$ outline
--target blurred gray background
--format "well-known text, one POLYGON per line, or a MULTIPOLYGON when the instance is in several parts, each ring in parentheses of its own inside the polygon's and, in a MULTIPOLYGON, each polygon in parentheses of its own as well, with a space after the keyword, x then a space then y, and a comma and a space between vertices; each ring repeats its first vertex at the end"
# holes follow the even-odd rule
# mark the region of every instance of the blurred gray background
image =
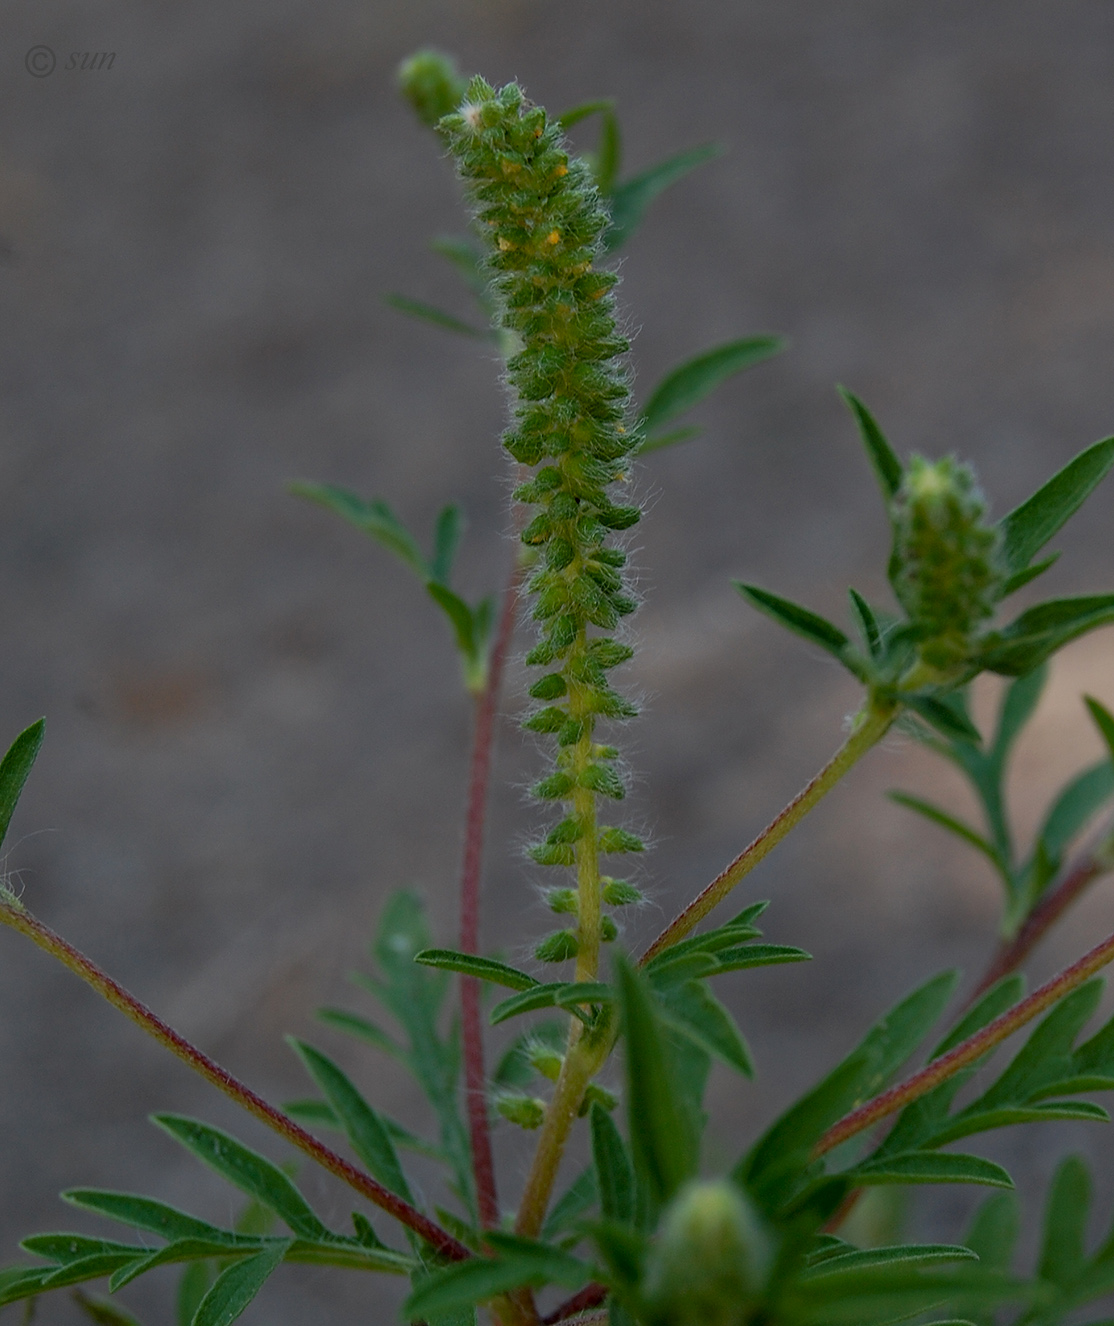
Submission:
MULTIPOLYGON (((382 301, 392 289, 469 313, 468 297, 426 239, 464 229, 451 168, 394 92, 395 65, 418 45, 437 44, 496 83, 514 77, 551 109, 610 94, 618 99, 630 173, 682 148, 715 139, 728 151, 662 199, 623 258, 621 297, 642 392, 679 359, 738 334, 787 333, 791 353, 734 381, 697 412, 705 437, 646 460, 636 482, 647 513, 637 532, 641 650, 626 677, 647 713, 622 739, 637 778, 629 815, 655 842, 639 873, 653 901, 627 928, 636 945, 725 863, 836 747, 857 690, 832 664, 751 612, 729 585, 743 576, 841 616, 848 582, 882 598, 886 523, 834 382, 864 396, 901 452, 959 453, 975 462, 1000 515, 1114 420, 1114 7, 1100 0, 923 0, 918 5, 866 0, 614 0, 379 0, 9 3, 0 17, 0 337, 1 739, 46 713, 48 738, 12 827, 3 862, 29 905, 213 1055, 275 1101, 307 1091, 282 1033, 314 1035, 385 1108, 420 1123, 424 1109, 387 1061, 313 1024, 312 1008, 327 1001, 371 1011, 344 975, 361 964, 384 896, 405 884, 426 897, 439 942, 452 943, 469 719, 445 625, 402 567, 335 518, 284 493, 291 478, 321 479, 389 499, 424 540, 440 504, 457 499, 469 514, 459 585, 472 597, 501 583, 508 555, 505 477, 496 440, 506 413, 490 349, 408 320, 382 301), (66 70, 69 53, 115 51, 111 70, 66 70), (43 43, 59 56, 53 75, 31 77, 24 55, 43 43)), ((945 964, 977 972, 992 946, 996 888, 984 865, 883 798, 895 784, 966 802, 930 756, 892 737, 744 889, 771 900, 766 933, 814 952, 812 965, 730 977, 723 987, 755 1048, 758 1082, 713 1078, 710 1158, 728 1158, 898 995, 945 964)), ((0 937, 0 1264, 14 1260, 19 1236, 44 1228, 97 1228, 56 1201, 59 1188, 78 1184, 137 1189, 226 1220, 236 1199, 143 1119, 172 1107, 224 1124, 280 1160, 284 1150, 29 944, 6 930, 0 937)), ((512 669, 502 724, 486 886, 484 944, 521 959, 550 924, 520 847, 537 815, 523 800, 538 755, 517 733, 523 674, 512 669)), ((1067 650, 1013 775, 1021 823, 1030 825, 1061 780, 1100 752, 1077 697, 1085 689, 1114 704, 1114 639, 1109 629, 1067 650)), ((243 1319, 259 1323, 389 1322, 396 1290, 352 1274, 284 1269, 243 1319)), ((1058 541, 1067 555, 1043 584, 1062 593, 1112 588, 1114 489, 1108 484, 1058 541)), ((1005 1135, 990 1150, 1035 1191, 1068 1147, 1104 1157, 1098 1206, 1109 1217, 1112 1149, 1101 1129, 1005 1135)), ((1041 978, 1114 926, 1114 890, 1099 886, 1031 962, 1041 978)), ((919 1228, 953 1237, 971 1195, 945 1190, 923 1205, 919 1228)), ((172 1321, 170 1274, 128 1292, 148 1326, 172 1321)), ((346 1193, 308 1173, 306 1185, 326 1218, 346 1221, 346 1193)), ((498 1135, 508 1205, 525 1163, 509 1127, 498 1135)), ((79 1320, 66 1296, 42 1301, 39 1322, 79 1320)))

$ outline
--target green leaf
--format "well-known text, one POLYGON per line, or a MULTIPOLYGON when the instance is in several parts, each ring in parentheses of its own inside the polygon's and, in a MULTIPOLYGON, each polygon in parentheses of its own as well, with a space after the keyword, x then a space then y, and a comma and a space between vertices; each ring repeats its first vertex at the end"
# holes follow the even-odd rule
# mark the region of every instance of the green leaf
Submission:
POLYGON ((791 946, 768 944, 751 944, 744 947, 721 950, 714 955, 717 965, 709 975, 718 975, 730 971, 811 960, 812 955, 804 950, 791 946))
POLYGON ((92 1297, 79 1290, 75 1290, 72 1297, 84 1315, 101 1326, 141 1326, 139 1320, 121 1306, 101 1297, 92 1297))
POLYGON ((176 1300, 176 1326, 192 1326, 197 1310, 200 1304, 215 1278, 216 1273, 211 1263, 204 1261, 195 1261, 187 1264, 180 1276, 176 1300))
POLYGON ((18 800, 42 743, 45 727, 45 719, 39 719, 17 736, 0 763, 0 846, 4 841, 18 800))
MULTIPOLYGON (((218 1241, 195 1239, 182 1239, 143 1254, 137 1259, 115 1271, 109 1281, 109 1291, 114 1293, 148 1271, 161 1265, 225 1257, 229 1254, 228 1245, 218 1241)), ((249 1253, 258 1250, 264 1242, 255 1237, 243 1251, 249 1253)))
POLYGON ((1085 826, 1088 821, 1114 794, 1114 761, 1104 761, 1077 775, 1062 792, 1049 811, 1038 835, 1038 840, 1053 863, 1058 863, 1069 844, 1085 826))
POLYGON ((552 1241, 575 1225, 584 1212, 595 1203, 597 1198, 596 1177, 593 1167, 586 1167, 554 1203, 546 1220, 542 1234, 543 1240, 552 1241))
POLYGON ((667 374, 653 391, 643 412, 641 421, 647 436, 686 412, 707 396, 731 376, 781 352, 786 344, 780 337, 760 336, 735 340, 713 348, 690 359, 667 374))
POLYGON ((452 591, 434 580, 427 582, 427 591, 432 599, 440 606, 448 618, 453 629, 458 649, 468 660, 476 655, 477 647, 475 624, 472 611, 468 604, 452 591))
POLYGON ((502 1293, 524 1286, 540 1287, 547 1284, 557 1284, 576 1289, 589 1279, 589 1266, 560 1250, 539 1242, 490 1231, 486 1237, 498 1254, 493 1258, 475 1258, 435 1272, 417 1286, 401 1308, 405 1319, 427 1318, 469 1307, 502 1293))
POLYGON ((453 562, 463 530, 463 518, 459 509, 454 505, 448 505, 440 512, 435 525, 434 550, 429 569, 431 577, 435 582, 449 586, 453 562))
POLYGON ((854 416, 859 430, 860 436, 888 508, 900 488, 904 473, 903 466, 868 409, 853 393, 840 386, 837 391, 854 416))
POLYGON ((693 169, 719 155, 722 150, 717 144, 706 144, 677 154, 616 186, 610 196, 611 224, 604 233, 603 242, 605 252, 613 252, 627 242, 639 227, 649 206, 658 195, 693 169))
POLYGON ((1091 631, 1114 621, 1114 595, 1094 595, 1045 602, 1028 610, 1002 631, 990 635, 977 656, 979 667, 1004 675, 1017 676, 1032 671, 1063 646, 1091 631))
POLYGON ((449 982, 448 974, 415 964, 415 954, 430 947, 430 936, 420 901, 413 894, 402 892, 393 896, 385 907, 372 951, 386 980, 363 982, 390 1011, 404 1029, 408 1043, 407 1062, 440 1119, 440 1146, 452 1166, 455 1182, 469 1210, 473 1205, 470 1144, 460 1114, 458 1090, 459 1054, 455 1037, 441 1038, 437 1027, 449 982))
POLYGON ((392 292, 384 297, 386 303, 397 310, 420 320, 426 321, 454 333, 477 338, 487 338, 491 334, 489 330, 478 328, 431 304, 392 292))
POLYGON ((580 104, 562 113, 555 118, 563 131, 567 131, 581 121, 594 115, 614 109, 614 99, 606 98, 580 104))
POLYGON ((0 1271, 0 1307, 35 1295, 41 1290, 43 1283, 53 1272, 53 1267, 37 1268, 28 1268, 16 1266, 0 1271))
POLYGON ((192 1118, 166 1113, 152 1115, 152 1121, 223 1177, 273 1211, 296 1233, 306 1238, 323 1241, 329 1239, 329 1232, 288 1177, 279 1167, 222 1131, 192 1118))
POLYGON ((680 1092, 674 1076, 663 1029, 645 978, 617 956, 616 965, 625 1050, 629 1129, 635 1162, 658 1200, 665 1202, 694 1171, 696 1163, 696 1138, 692 1136, 688 1120, 678 1104, 680 1092))
POLYGON ((831 623, 809 610, 762 589, 734 580, 735 588, 755 607, 779 623, 829 652, 846 665, 845 652, 850 642, 847 636, 831 623))
POLYGON ((1048 481, 1032 496, 998 522, 1003 538, 1003 554, 1008 571, 1013 574, 1027 568, 1037 551, 1048 542, 1083 503, 1114 463, 1114 438, 1107 438, 1088 447, 1048 481))
POLYGON ((1085 695, 1084 699, 1091 716, 1110 752, 1111 760, 1114 763, 1114 716, 1096 698, 1085 695))
POLYGON ((223 1271, 202 1299, 194 1319, 193 1326, 227 1326, 241 1315, 282 1260, 290 1243, 286 1241, 277 1241, 273 1246, 238 1261, 223 1271))
POLYGON ((1049 670, 1045 667, 1039 667, 1030 673, 1018 678, 1007 688, 1002 702, 992 755, 999 768, 1003 767, 1010 751, 1019 734, 1034 712, 1047 681, 1049 670))
POLYGON ((975 1261, 979 1258, 971 1249, 963 1246, 942 1244, 907 1244, 836 1252, 806 1270, 803 1278, 813 1281, 829 1274, 881 1266, 894 1267, 975 1261))
POLYGON ((637 449, 637 455, 645 455, 696 437, 703 433, 704 429, 698 426, 685 426, 656 434, 652 437, 647 437, 637 449))
POLYGON ((1056 552, 1037 563, 1006 578, 999 592, 999 597, 1004 599, 1037 578, 1049 569, 1059 560, 1060 554, 1056 552))
POLYGON ((308 483, 299 481, 289 485, 289 492, 316 502, 335 512, 386 547, 404 562, 424 582, 430 578, 430 570, 425 558, 413 537, 404 527, 387 504, 379 499, 364 500, 352 491, 332 485, 308 483))
POLYGON ((324 1054, 305 1043, 291 1037, 287 1039, 299 1055, 311 1076, 327 1098, 342 1123, 352 1147, 375 1179, 413 1205, 414 1198, 383 1120, 368 1103, 343 1071, 324 1054))
POLYGON ((533 977, 498 960, 446 949, 426 949, 416 954, 414 961, 423 965, 459 973, 504 986, 516 991, 524 991, 537 987, 540 983, 533 977))
POLYGON ((603 1219, 623 1224, 632 1223, 635 1213, 635 1183, 633 1170, 627 1149, 610 1113, 594 1102, 589 1114, 591 1133, 592 1156, 603 1219))
POLYGON ((405 1057, 405 1050, 389 1035, 367 1019, 350 1011, 329 1007, 324 1007, 317 1010, 316 1016, 321 1021, 337 1029, 375 1046, 396 1058, 400 1059, 405 1057))
POLYGON ((984 854, 1000 873, 1006 873, 1006 868, 994 846, 972 828, 942 809, 917 797, 898 791, 890 791, 887 795, 892 801, 921 815, 949 831, 984 854))
POLYGON ((438 236, 430 242, 430 248, 451 262, 487 311, 489 303, 489 293, 487 276, 483 268, 481 255, 469 240, 460 237, 448 236, 438 236))
POLYGON ((747 1077, 754 1077, 754 1067, 747 1045, 731 1016, 701 981, 689 981, 657 994, 666 1018, 674 1028, 711 1054, 747 1077))
POLYGON ((60 1194, 64 1200, 75 1206, 137 1229, 153 1233, 169 1241, 190 1238, 220 1241, 231 1247, 248 1241, 232 1231, 221 1229, 157 1200, 132 1194, 98 1189, 71 1189, 60 1194))
POLYGON ((954 990, 958 977, 955 971, 941 973, 908 995, 871 1029, 857 1048, 817 1085, 788 1110, 763 1134, 732 1172, 767 1210, 775 1211, 798 1190, 811 1166, 810 1150, 823 1132, 852 1108, 877 1094, 915 1051, 939 1017, 954 990))
POLYGON ((1081 1273, 1086 1262, 1085 1242, 1091 1203, 1091 1179, 1085 1162, 1079 1156, 1068 1156, 1060 1164, 1053 1179, 1045 1212, 1044 1234, 1038 1272, 1041 1278, 1062 1286, 1070 1285, 1081 1273))
POLYGON ((533 1011, 537 1009, 556 1006, 557 996, 566 989, 567 982, 557 982, 538 985, 498 1004, 492 1009, 489 1018, 491 1025, 496 1025, 522 1013, 533 1011))
POLYGON ((849 594, 853 608, 869 652, 872 658, 878 658, 883 651, 882 633, 876 615, 868 603, 854 588, 849 588, 849 594))
POLYGON ((991 1196, 979 1207, 965 1240, 966 1245, 977 1254, 982 1264, 991 1270, 1009 1271, 1020 1230, 1020 1213, 1017 1195, 1012 1192, 1000 1192, 991 1196))
POLYGON ((853 1184, 861 1186, 885 1183, 917 1184, 932 1183, 968 1183, 1009 1188, 1014 1187, 1009 1174, 1000 1166, 983 1158, 959 1153, 945 1153, 920 1150, 894 1154, 852 1169, 846 1176, 853 1184))
POLYGON ((961 710, 956 705, 935 697, 902 694, 901 699, 903 704, 949 740, 978 743, 980 739, 979 732, 961 710))

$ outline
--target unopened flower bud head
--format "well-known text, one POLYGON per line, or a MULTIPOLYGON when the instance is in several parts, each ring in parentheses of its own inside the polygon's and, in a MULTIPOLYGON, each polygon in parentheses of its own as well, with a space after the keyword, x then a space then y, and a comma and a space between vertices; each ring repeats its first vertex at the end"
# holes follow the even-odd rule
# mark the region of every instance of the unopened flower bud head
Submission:
POLYGON ((660 1238, 651 1255, 644 1285, 650 1320, 657 1326, 742 1326, 751 1315, 764 1286, 772 1258, 770 1239, 745 1195, 731 1181, 693 1181, 680 1190, 664 1214, 660 1238))
POLYGON ((1000 552, 1000 531, 986 520, 986 503, 970 468, 948 456, 934 463, 914 455, 893 504, 900 568, 896 585, 897 594, 911 621, 922 631, 920 658, 930 667, 945 671, 963 662, 981 625, 993 615, 1003 580, 1000 552))
POLYGON ((422 50, 399 65, 398 76, 399 86, 424 124, 432 127, 445 115, 457 110, 467 91, 468 83, 460 74, 452 58, 436 50, 422 50))

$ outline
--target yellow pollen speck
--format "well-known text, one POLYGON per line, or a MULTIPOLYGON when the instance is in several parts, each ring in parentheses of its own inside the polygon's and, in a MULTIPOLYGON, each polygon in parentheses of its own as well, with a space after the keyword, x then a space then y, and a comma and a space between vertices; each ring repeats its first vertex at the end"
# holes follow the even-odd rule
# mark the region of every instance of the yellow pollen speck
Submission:
POLYGON ((560 233, 557 229, 553 229, 546 237, 546 242, 551 245, 556 245, 560 240, 560 233))
POLYGON ((558 176, 563 176, 567 174, 568 170, 567 166, 562 164, 557 167, 554 173, 558 176))
POLYGON ((514 244, 505 238, 500 236, 497 240, 497 245, 500 250, 504 252, 514 249, 514 244))

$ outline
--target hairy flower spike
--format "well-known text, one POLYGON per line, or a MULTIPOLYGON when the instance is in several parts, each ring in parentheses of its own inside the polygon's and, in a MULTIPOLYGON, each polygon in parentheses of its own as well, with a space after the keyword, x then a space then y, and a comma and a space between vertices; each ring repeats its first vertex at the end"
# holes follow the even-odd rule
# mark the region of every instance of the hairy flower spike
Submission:
POLYGON ((895 588, 909 617, 923 634, 919 655, 926 665, 943 671, 960 663, 969 654, 971 643, 983 622, 993 615, 1003 580, 999 551, 1001 537, 998 530, 986 522, 986 504, 970 468, 949 457, 933 463, 914 455, 893 504, 900 569, 895 588))
POLYGON ((577 956, 577 979, 595 979, 600 943, 614 933, 614 923, 604 924, 598 853, 642 849, 641 841, 616 829, 600 835, 596 826, 596 798, 622 799, 626 790, 620 775, 606 764, 615 754, 593 741, 596 722, 632 718, 637 708, 610 686, 605 673, 631 657, 631 649, 607 635, 638 606, 623 577, 626 553, 608 542, 639 519, 638 507, 616 501, 616 487, 625 480, 642 435, 629 422, 629 388, 619 360, 629 347, 616 328, 612 293, 617 277, 594 266, 609 219, 586 161, 569 157, 558 127, 513 84, 498 90, 475 78, 460 107, 437 125, 456 159, 487 246, 487 265, 503 329, 522 347, 506 363, 515 411, 503 444, 515 461, 540 469, 514 491, 516 499, 536 509, 520 537, 538 554, 527 586, 540 639, 526 661, 549 670, 529 690, 542 703, 526 720, 526 727, 555 737, 555 768, 534 790, 542 800, 565 800, 571 812, 529 853, 538 863, 577 867, 578 929, 543 943, 545 961, 577 956))

